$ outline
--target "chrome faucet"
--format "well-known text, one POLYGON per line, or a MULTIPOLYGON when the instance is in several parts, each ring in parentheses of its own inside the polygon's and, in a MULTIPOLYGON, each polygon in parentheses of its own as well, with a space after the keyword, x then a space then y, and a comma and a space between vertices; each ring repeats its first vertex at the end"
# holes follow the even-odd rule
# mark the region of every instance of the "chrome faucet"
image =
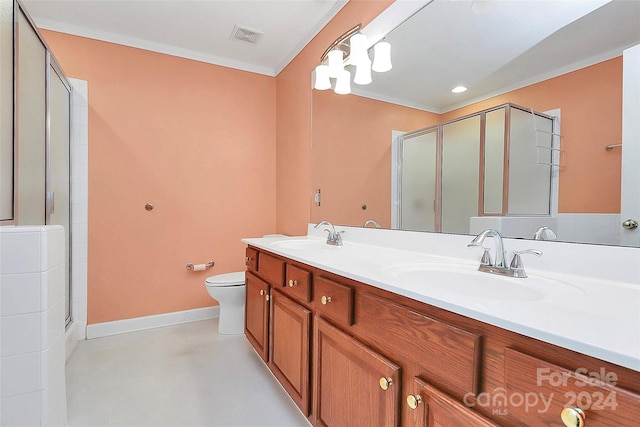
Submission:
POLYGON ((546 226, 541 226, 535 233, 533 237, 534 240, 555 240, 557 237, 556 233, 553 230, 546 226))
POLYGON ((482 232, 469 243, 467 247, 480 247, 484 250, 478 270, 485 272, 519 278, 526 278, 527 276, 522 263, 520 254, 532 254, 538 256, 542 255, 541 251, 530 249, 522 251, 514 251, 513 258, 509 266, 506 265, 504 247, 502 236, 495 229, 487 229, 482 232), (495 262, 492 262, 488 249, 482 245, 486 237, 492 237, 496 243, 496 249, 495 262))
POLYGON ((367 219, 369 220, 366 220, 363 226, 365 228, 370 225, 372 225, 376 228, 381 228, 381 225, 376 221, 372 219, 367 219))
POLYGON ((482 232, 472 240, 472 242, 468 244, 468 247, 480 247, 484 249, 483 260, 483 265, 498 268, 506 268, 503 240, 499 232, 493 229, 487 229, 482 232), (496 243, 496 249, 495 262, 492 263, 488 252, 489 250, 482 245, 486 237, 492 237, 496 243))
POLYGON ((327 225, 331 227, 331 229, 326 228, 323 230, 328 232, 327 240, 326 243, 330 245, 339 246, 343 246, 342 239, 342 234, 345 231, 337 232, 335 229, 334 225, 328 221, 324 220, 314 226, 315 230, 316 229, 323 225, 327 225))

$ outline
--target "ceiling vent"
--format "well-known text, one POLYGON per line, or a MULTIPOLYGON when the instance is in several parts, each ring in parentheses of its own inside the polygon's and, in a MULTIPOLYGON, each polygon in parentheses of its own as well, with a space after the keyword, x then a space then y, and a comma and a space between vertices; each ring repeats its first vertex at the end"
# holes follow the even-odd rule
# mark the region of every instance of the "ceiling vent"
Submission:
POLYGON ((253 45, 258 44, 264 33, 244 27, 239 26, 235 25, 230 36, 231 39, 236 40, 253 45))

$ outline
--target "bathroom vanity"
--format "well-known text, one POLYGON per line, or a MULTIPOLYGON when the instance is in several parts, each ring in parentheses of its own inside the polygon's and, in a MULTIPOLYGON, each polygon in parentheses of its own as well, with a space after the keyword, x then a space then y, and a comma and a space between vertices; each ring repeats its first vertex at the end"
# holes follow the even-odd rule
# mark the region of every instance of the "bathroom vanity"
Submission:
MULTIPOLYGON (((640 418, 640 355, 636 353, 639 337, 623 333, 621 338, 611 338, 606 330, 625 318, 612 319, 608 314, 592 318, 570 306, 598 295, 600 280, 577 287, 567 276, 555 275, 540 277, 536 270, 526 279, 504 278, 476 271, 477 266, 465 259, 346 241, 344 247, 331 247, 320 237, 245 239, 247 273, 245 333, 251 344, 313 426, 516 426, 520 425, 635 426, 640 418), (589 336, 604 336, 601 342, 589 336)), ((621 284, 624 300, 635 296, 638 288, 621 284)), ((602 310, 608 312, 607 301, 600 299, 602 310)), ((638 314, 631 314, 629 320, 634 321, 638 314)))

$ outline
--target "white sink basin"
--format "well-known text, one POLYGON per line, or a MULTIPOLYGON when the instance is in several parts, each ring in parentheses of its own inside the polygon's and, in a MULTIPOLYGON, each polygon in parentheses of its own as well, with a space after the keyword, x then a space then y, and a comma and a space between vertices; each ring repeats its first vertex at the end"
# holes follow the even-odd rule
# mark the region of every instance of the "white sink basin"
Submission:
POLYGON ((420 263, 405 263, 392 265, 382 269, 385 273, 394 278, 394 282, 397 287, 410 291, 425 292, 434 297, 449 297, 454 296, 472 300, 511 301, 536 301, 555 296, 559 297, 567 292, 580 292, 566 283, 543 277, 516 278, 503 276, 477 271, 477 267, 464 264, 420 263))

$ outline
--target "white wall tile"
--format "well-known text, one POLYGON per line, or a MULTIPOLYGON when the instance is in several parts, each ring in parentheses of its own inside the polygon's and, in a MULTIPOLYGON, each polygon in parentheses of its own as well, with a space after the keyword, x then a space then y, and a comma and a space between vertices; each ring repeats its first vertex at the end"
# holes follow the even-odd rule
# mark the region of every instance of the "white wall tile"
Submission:
POLYGON ((11 274, 40 272, 40 234, 38 231, 24 232, 16 232, 17 227, 0 227, 0 274, 11 274))
POLYGON ((41 254, 40 259, 41 263, 41 267, 40 271, 46 271, 54 267, 65 263, 65 235, 63 226, 57 225, 42 227, 46 230, 41 233, 41 254))
MULTIPOLYGON (((2 341, 0 348, 0 357, 4 357, 39 351, 41 336, 40 332, 41 324, 40 313, 34 313, 30 314, 25 314, 9 316, 0 316, 0 336, 2 341)), ((7 368, 3 365, 3 371, 7 368)))
POLYGON ((39 350, 47 350, 56 340, 60 340, 64 337, 65 323, 65 315, 64 311, 65 305, 64 297, 60 299, 49 309, 40 313, 41 328, 40 329, 41 336, 40 341, 40 346, 39 350))
POLYGON ((86 202, 82 203, 74 203, 71 205, 72 213, 72 219, 71 217, 72 224, 79 223, 86 224, 86 219, 88 216, 88 206, 86 202))
MULTIPOLYGON (((86 300, 81 301, 72 301, 72 307, 74 315, 74 322, 84 323, 84 326, 86 326, 87 320, 87 304, 86 300)), ((80 333, 84 336, 85 330, 80 333)))
POLYGON ((41 277, 41 288, 40 311, 44 311, 50 308, 59 300, 65 296, 65 263, 58 265, 47 271, 40 273, 41 277))
POLYGON ((41 391, 34 392, 2 398, 0 404, 2 408, 0 412, 0 426, 6 426, 35 427, 41 427, 42 412, 40 406, 41 398, 41 391))
POLYGON ((40 311, 41 289, 41 273, 24 273, 26 274, 3 275, 0 278, 0 316, 9 316, 19 314, 34 313, 40 311))
MULTIPOLYGON (((41 355, 40 351, 16 356, 4 357, 0 359, 2 366, 2 370, 0 373, 0 397, 6 397, 41 390, 40 380, 41 381, 40 371, 41 355)), ((40 406, 38 402, 31 410, 40 406)))
POLYGON ((50 348, 41 352, 40 373, 40 388, 43 389, 47 387, 52 391, 56 391, 63 394, 65 379, 65 354, 64 347, 65 343, 64 336, 62 336, 52 344, 50 348))

